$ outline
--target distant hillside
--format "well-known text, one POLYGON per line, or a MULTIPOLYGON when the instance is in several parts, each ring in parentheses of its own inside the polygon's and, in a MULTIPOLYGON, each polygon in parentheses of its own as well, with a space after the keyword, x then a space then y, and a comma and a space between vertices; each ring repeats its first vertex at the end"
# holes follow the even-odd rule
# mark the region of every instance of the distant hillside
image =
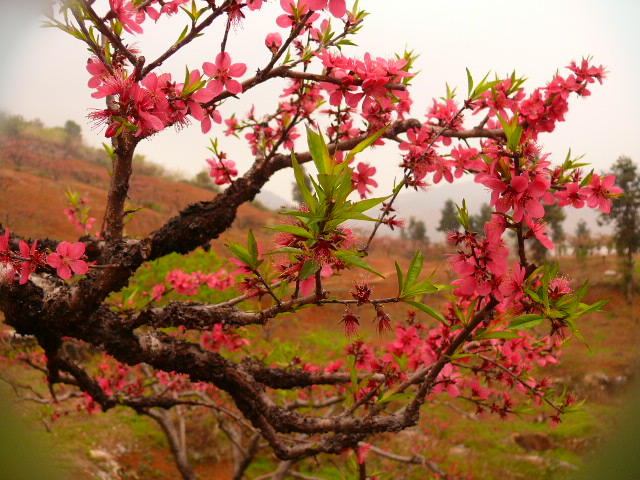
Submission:
MULTIPOLYGON (((82 141, 80 126, 70 121, 63 127, 46 128, 40 121, 28 121, 16 116, 0 114, 0 187, 3 193, 0 197, 0 223, 25 236, 45 236, 67 240, 77 239, 79 234, 63 213, 66 203, 65 191, 70 189, 87 198, 93 216, 97 218, 94 231, 99 230, 106 201, 109 178, 110 160, 105 151, 86 146, 82 141)), ((209 180, 208 175, 201 174, 191 181, 182 180, 158 165, 136 156, 127 209, 138 209, 125 228, 130 235, 145 235, 157 228, 189 204, 215 197, 217 188, 209 180)), ((259 202, 241 207, 236 225, 243 227, 279 222, 276 215, 266 211, 259 202)), ((280 203, 275 195, 265 196, 270 206, 280 203)))

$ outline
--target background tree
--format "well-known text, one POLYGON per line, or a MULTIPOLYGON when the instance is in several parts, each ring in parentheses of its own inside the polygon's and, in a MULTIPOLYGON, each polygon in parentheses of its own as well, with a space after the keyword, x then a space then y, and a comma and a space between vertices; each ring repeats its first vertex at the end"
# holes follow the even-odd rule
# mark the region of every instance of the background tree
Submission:
POLYGON ((72 152, 80 146, 82 142, 82 131, 81 126, 72 120, 68 120, 65 122, 64 129, 66 135, 64 144, 66 149, 70 152, 72 152))
POLYGON ((459 222, 456 220, 457 210, 455 203, 452 199, 447 199, 441 211, 441 217, 437 229, 439 231, 446 235, 450 231, 454 230, 458 230, 460 226, 459 222))
POLYGON ((483 203, 480 208, 479 212, 474 215, 470 215, 469 220, 470 226, 470 230, 476 232, 484 233, 484 228, 486 223, 490 221, 493 211, 492 207, 487 203, 483 203))
POLYGON ((623 194, 613 200, 610 215, 600 215, 599 223, 613 224, 613 233, 616 250, 621 259, 623 278, 627 298, 630 298, 634 290, 634 256, 640 248, 640 177, 637 166, 630 157, 620 156, 613 165, 610 173, 616 176, 618 185, 622 188, 623 194))
POLYGON ((201 170, 203 171, 198 172, 189 183, 191 183, 196 186, 210 190, 214 192, 220 192, 220 187, 216 185, 214 181, 210 177, 209 171, 205 170, 201 170))
POLYGON ((583 258, 590 255, 595 245, 594 241, 591 237, 591 232, 585 220, 581 220, 577 223, 575 234, 572 240, 572 244, 574 255, 579 258, 583 258))
POLYGON ((402 238, 412 240, 416 245, 424 243, 428 243, 428 238, 426 234, 427 231, 426 226, 424 221, 415 219, 413 216, 411 216, 408 223, 405 228, 400 230, 402 238))

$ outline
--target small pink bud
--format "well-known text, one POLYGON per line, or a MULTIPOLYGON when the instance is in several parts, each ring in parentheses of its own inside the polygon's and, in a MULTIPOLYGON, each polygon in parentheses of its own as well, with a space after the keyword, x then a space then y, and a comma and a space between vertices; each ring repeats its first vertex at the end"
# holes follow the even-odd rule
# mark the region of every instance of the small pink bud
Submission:
POLYGON ((265 44, 270 51, 275 54, 279 50, 282 45, 282 39, 280 33, 274 32, 276 33, 271 33, 267 35, 265 40, 265 44))

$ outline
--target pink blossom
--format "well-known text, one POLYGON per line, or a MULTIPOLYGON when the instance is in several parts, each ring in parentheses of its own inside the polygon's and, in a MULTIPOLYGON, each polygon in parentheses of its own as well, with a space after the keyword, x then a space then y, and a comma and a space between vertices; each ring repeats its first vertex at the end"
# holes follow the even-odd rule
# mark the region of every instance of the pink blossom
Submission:
POLYGON ((545 114, 545 104, 541 89, 536 89, 529 98, 520 103, 519 113, 529 122, 533 122, 541 117, 545 114))
POLYGON ((585 206, 587 195, 585 195, 584 189, 580 187, 579 183, 575 182, 566 185, 566 189, 556 192, 555 196, 558 200, 558 206, 564 206, 571 205, 575 208, 582 208, 585 206))
POLYGON ((551 182, 546 178, 540 175, 536 175, 532 181, 528 171, 520 175, 516 175, 512 177, 508 185, 501 179, 496 176, 488 174, 480 174, 476 177, 476 181, 492 189, 492 193, 491 206, 495 206, 496 210, 501 213, 506 213, 513 208, 513 220, 518 223, 526 216, 537 218, 543 217, 545 212, 540 200, 547 192, 551 182))
POLYGON ((58 275, 65 280, 70 278, 73 273, 78 274, 86 274, 88 271, 88 266, 86 262, 82 260, 86 247, 84 243, 80 242, 74 243, 62 242, 57 246, 56 253, 52 253, 47 256, 47 263, 57 270, 58 275))
POLYGON ((479 157, 477 148, 464 148, 461 144, 451 150, 451 156, 454 160, 451 165, 456 167, 454 177, 459 178, 463 175, 465 170, 481 170, 485 165, 479 157))
POLYGON ((231 183, 232 179, 238 175, 238 171, 235 167, 235 161, 225 159, 221 155, 221 159, 205 159, 211 168, 210 173, 210 177, 215 179, 215 183, 218 185, 222 185, 227 183, 231 183))
POLYGON ((352 182, 354 187, 358 192, 362 198, 366 198, 368 194, 372 191, 369 187, 377 187, 378 185, 376 181, 371 178, 376 172, 376 168, 372 167, 365 163, 360 162, 357 167, 357 171, 353 172, 352 182))
POLYGON ((110 74, 108 70, 104 64, 96 57, 91 57, 87 62, 87 70, 92 76, 87 85, 91 88, 97 88, 110 74))
POLYGON ((342 366, 344 364, 344 360, 343 359, 339 359, 337 360, 332 362, 327 365, 324 370, 325 372, 329 373, 338 371, 342 366))
POLYGON ((138 33, 143 33, 143 29, 138 25, 143 22, 145 18, 145 13, 142 11, 137 11, 131 1, 121 0, 109 0, 111 9, 116 15, 125 30, 131 34, 138 33))
POLYGON ((348 338, 354 337, 358 335, 360 322, 359 321, 359 317, 354 311, 350 309, 346 309, 340 322, 344 324, 344 328, 345 336, 348 338))
POLYGON ((249 10, 253 11, 261 9, 264 0, 247 0, 246 4, 247 3, 249 10))
POLYGON ((489 117, 495 117, 496 113, 505 118, 510 117, 508 110, 512 112, 517 111, 518 106, 518 102, 524 98, 525 94, 521 89, 514 93, 508 94, 512 87, 513 82, 513 78, 508 78, 491 88, 483 94, 481 99, 476 104, 477 106, 474 114, 485 108, 489 108, 489 117))
POLYGON ((367 455, 369 450, 371 447, 371 445, 367 444, 364 445, 356 449, 357 459, 359 464, 364 464, 367 455))
POLYGON ((241 63, 231 64, 231 56, 226 52, 222 52, 217 55, 215 64, 208 62, 203 63, 203 71, 212 79, 206 88, 213 92, 214 97, 220 94, 225 87, 231 94, 240 94, 243 90, 242 85, 231 77, 241 77, 245 73, 247 68, 245 64, 241 63))
POLYGON ((556 247, 551 240, 546 236, 546 232, 547 228, 545 222, 534 221, 531 219, 527 218, 527 224, 530 230, 530 234, 540 241, 542 245, 549 249, 553 249, 556 247))
POLYGON ((524 294, 524 283, 526 279, 526 269, 516 262, 514 262, 513 271, 505 282, 503 282, 502 291, 506 296, 510 297, 510 301, 514 304, 520 300, 524 294))
POLYGON ((276 33, 269 33, 266 37, 265 44, 270 51, 275 54, 282 46, 282 38, 279 33, 275 32, 276 33))
POLYGON ((331 72, 332 77, 340 80, 339 84, 328 82, 321 82, 320 85, 329 95, 330 105, 337 106, 341 105, 343 97, 347 105, 352 108, 356 108, 361 100, 364 96, 364 93, 358 91, 358 87, 354 85, 355 80, 353 76, 342 71, 331 72))
POLYGON ((434 387, 432 391, 436 394, 446 390, 451 398, 459 397, 460 393, 458 386, 456 385, 457 381, 456 379, 462 375, 459 372, 455 371, 451 363, 447 363, 442 369, 437 378, 438 382, 434 387))
POLYGON ((220 323, 216 323, 211 332, 205 332, 201 338, 202 346, 213 351, 218 351, 222 346, 226 347, 229 351, 235 351, 250 343, 248 339, 238 336, 235 332, 229 331, 225 331, 220 323))
POLYGON ((447 182, 452 183, 454 178, 451 169, 452 162, 450 162, 441 157, 435 156, 435 162, 433 168, 435 168, 434 172, 433 181, 434 184, 437 184, 444 178, 447 182))
POLYGON ((574 61, 567 67, 576 75, 579 82, 585 81, 588 83, 592 83, 596 80, 600 83, 602 83, 602 80, 606 77, 606 73, 602 65, 598 67, 593 66, 589 65, 588 59, 583 59, 579 67, 575 61, 574 61))
POLYGON ((414 128, 407 130, 407 135, 408 141, 400 143, 399 148, 404 151, 408 151, 409 155, 416 157, 421 156, 427 149, 432 139, 432 129, 426 125, 423 125, 420 130, 414 128))
MULTIPOLYGON (((310 10, 307 0, 297 0, 297 2, 293 0, 280 0, 281 7, 286 13, 277 17, 276 22, 281 28, 287 28, 295 26, 310 10)), ((300 32, 301 35, 305 33, 307 27, 321 16, 317 13, 313 13, 308 20, 306 26, 300 32)))
POLYGON ((555 277, 551 282, 549 286, 549 297, 554 300, 558 300, 563 296, 571 292, 571 285, 572 281, 565 277, 555 277))
POLYGON ((346 13, 346 0, 309 0, 309 5, 312 10, 321 10, 329 7, 329 10, 332 15, 337 18, 342 18, 346 13))
POLYGON ((379 334, 381 335, 386 332, 391 330, 391 318, 383 309, 379 304, 376 304, 376 316, 373 322, 377 322, 377 329, 379 334))
POLYGON ((96 87, 97 91, 92 93, 91 96, 98 99, 106 97, 111 95, 118 96, 120 101, 124 103, 128 103, 131 97, 131 90, 134 84, 133 80, 122 70, 115 70, 114 75, 102 76, 102 84, 96 87))
MULTIPOLYGON (((222 117, 219 111, 213 107, 191 109, 191 115, 197 120, 201 121, 201 128, 202 132, 206 134, 210 130, 212 126, 212 121, 219 124, 222 123, 222 117)), ((198 104, 192 103, 192 107, 193 106, 198 104)))
POLYGON ((166 286, 162 283, 158 284, 156 284, 152 289, 152 298, 157 302, 161 300, 163 296, 166 291, 166 286))
POLYGON ((21 271, 20 284, 24 284, 28 281, 31 274, 34 273, 37 267, 45 264, 45 258, 44 254, 37 251, 37 240, 33 243, 31 247, 21 239, 19 246, 21 256, 27 259, 22 262, 21 267, 21 271))
POLYGON ((607 214, 610 213, 612 204, 611 197, 613 197, 623 193, 623 190, 619 187, 614 186, 616 178, 614 175, 608 175, 601 179, 598 174, 594 174, 591 179, 591 184, 583 189, 584 193, 588 196, 587 205, 591 208, 599 208, 602 212, 607 214))
POLYGON ((16 274, 16 270, 13 265, 10 247, 10 230, 7 228, 4 235, 0 236, 0 282, 12 282, 14 279, 16 274))

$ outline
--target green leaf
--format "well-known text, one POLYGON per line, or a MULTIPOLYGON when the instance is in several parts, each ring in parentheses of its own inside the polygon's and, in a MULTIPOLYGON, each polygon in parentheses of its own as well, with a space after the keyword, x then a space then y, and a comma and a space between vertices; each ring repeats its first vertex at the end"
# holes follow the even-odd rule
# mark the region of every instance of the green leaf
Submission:
POLYGON ((236 257, 248 266, 253 267, 253 262, 248 250, 242 245, 238 243, 234 242, 229 242, 226 246, 233 254, 236 257))
POLYGON ((541 303, 541 300, 537 292, 534 291, 530 289, 525 289, 525 291, 531 298, 533 300, 537 303, 541 303))
POLYGON ((283 247, 276 250, 272 251, 268 253, 269 255, 280 254, 285 254, 304 255, 308 255, 306 254, 308 253, 301 249, 293 247, 283 247))
POLYGON ((523 131, 522 127, 518 126, 518 117, 517 112, 509 123, 503 118, 498 114, 497 115, 500 122, 503 128, 505 135, 507 138, 507 145, 510 151, 515 152, 517 151, 523 131))
POLYGON ((258 259, 259 254, 258 247, 256 240, 251 229, 250 229, 248 233, 248 252, 252 260, 252 265, 255 265, 258 259))
POLYGON ((317 268, 317 263, 312 259, 308 259, 304 264, 301 270, 300 275, 300 280, 305 280, 311 276, 314 275, 318 267, 317 268))
POLYGON ((322 190, 328 198, 333 197, 334 192, 338 178, 334 175, 321 173, 322 174, 318 174, 317 178, 322 190))
POLYGON ((337 182, 333 195, 335 200, 338 205, 344 205, 348 196, 350 195, 353 190, 352 175, 351 171, 347 168, 346 171, 340 173, 337 182))
POLYGON ((424 280, 410 287, 405 289, 402 294, 402 298, 412 298, 423 295, 436 292, 439 288, 427 280, 424 280))
POLYGON ((344 163, 348 164, 355 156, 357 154, 361 152, 374 143, 384 134, 388 127, 387 125, 376 132, 371 136, 367 138, 361 142, 349 152, 345 158, 344 163))
POLYGON ((343 211, 339 211, 333 215, 333 218, 337 220, 341 220, 340 224, 341 223, 346 220, 351 220, 374 221, 374 222, 378 220, 362 213, 358 212, 343 211))
POLYGON ((605 299, 590 305, 592 306, 585 305, 586 308, 582 307, 582 303, 579 307, 584 308, 580 313, 581 316, 584 315, 594 312, 602 311, 602 307, 608 303, 610 299, 605 299))
POLYGON ((309 208, 310 212, 314 213, 317 209, 317 204, 316 199, 309 190, 306 185, 305 180, 305 176, 304 172, 301 167, 297 161, 295 154, 292 151, 292 163, 294 171, 296 182, 305 202, 309 208))
POLYGON ((441 313, 429 306, 415 301, 408 300, 404 300, 404 302, 425 313, 431 316, 440 322, 446 325, 446 322, 444 317, 441 313))
POLYGON ((179 8, 184 11, 190 18, 193 21, 191 22, 195 22, 195 18, 191 12, 191 11, 186 8, 182 6, 179 8))
POLYGON ((472 76, 468 68, 466 68, 467 77, 468 83, 468 97, 470 97, 473 90, 473 81, 472 76))
POLYGON ((465 198, 464 200, 463 198, 462 207, 456 204, 456 209, 457 207, 458 215, 454 217, 459 221, 461 225, 465 230, 469 230, 470 227, 469 218, 467 207, 465 198))
POLYGON ((351 251, 343 250, 339 250, 335 252, 335 256, 339 259, 350 265, 358 267, 368 271, 382 278, 385 278, 385 276, 378 272, 361 257, 351 251))
POLYGON ((488 331, 480 335, 474 337, 475 340, 490 339, 503 339, 522 338, 514 332, 508 331, 488 331))
POLYGON ((549 301, 548 290, 550 282, 550 277, 549 273, 548 264, 545 263, 543 267, 542 284, 542 299, 546 310, 548 311, 550 307, 549 301))
POLYGON ((289 233, 296 236, 305 238, 310 239, 315 238, 309 231, 302 227, 298 226, 285 224, 280 224, 282 225, 263 227, 270 230, 271 230, 289 233))
POLYGON ((593 176, 594 174, 594 170, 590 170, 592 171, 587 175, 585 177, 581 182, 580 185, 580 187, 584 187, 590 184, 593 176))
POLYGON ((356 44, 351 41, 347 39, 342 39, 335 45, 344 45, 353 46, 357 46, 357 44, 356 44))
POLYGON ((398 294, 399 298, 402 294, 403 286, 403 274, 400 266, 397 261, 395 261, 395 265, 398 281, 398 294))
POLYGON ((365 212, 376 206, 380 204, 392 196, 390 194, 389 196, 362 200, 355 203, 350 206, 349 210, 357 212, 365 212))
POLYGON ((329 154, 327 146, 322 135, 314 131, 307 127, 307 139, 311 155, 318 170, 319 174, 331 174, 332 170, 333 162, 329 154))
POLYGON ((581 300, 586 295, 590 281, 586 280, 579 288, 575 293, 575 297, 579 300, 581 300))
POLYGON ((305 219, 315 218, 317 216, 316 215, 310 212, 305 212, 297 210, 284 210, 279 212, 279 214, 284 215, 294 216, 301 220, 302 222, 305 219))
POLYGON ((185 26, 185 27, 180 35, 178 39, 175 43, 177 44, 181 42, 187 35, 189 28, 189 26, 185 26))
POLYGON ((535 314, 524 314, 517 317, 510 322, 508 329, 511 330, 524 330, 536 327, 540 325, 544 321, 545 317, 541 315, 535 314))
POLYGON ((420 249, 418 250, 412 259, 410 264, 408 270, 403 288, 405 290, 413 285, 417 279, 421 272, 423 264, 424 259, 420 249))
POLYGON ((446 358, 452 361, 455 360, 473 357, 475 356, 474 354, 466 353, 457 353, 459 354, 449 355, 451 356, 446 356, 446 358))
POLYGON ((472 98, 473 99, 479 98, 484 92, 488 90, 493 88, 496 85, 502 81, 500 80, 497 80, 489 82, 484 82, 484 81, 479 85, 476 88, 473 93, 472 98))

